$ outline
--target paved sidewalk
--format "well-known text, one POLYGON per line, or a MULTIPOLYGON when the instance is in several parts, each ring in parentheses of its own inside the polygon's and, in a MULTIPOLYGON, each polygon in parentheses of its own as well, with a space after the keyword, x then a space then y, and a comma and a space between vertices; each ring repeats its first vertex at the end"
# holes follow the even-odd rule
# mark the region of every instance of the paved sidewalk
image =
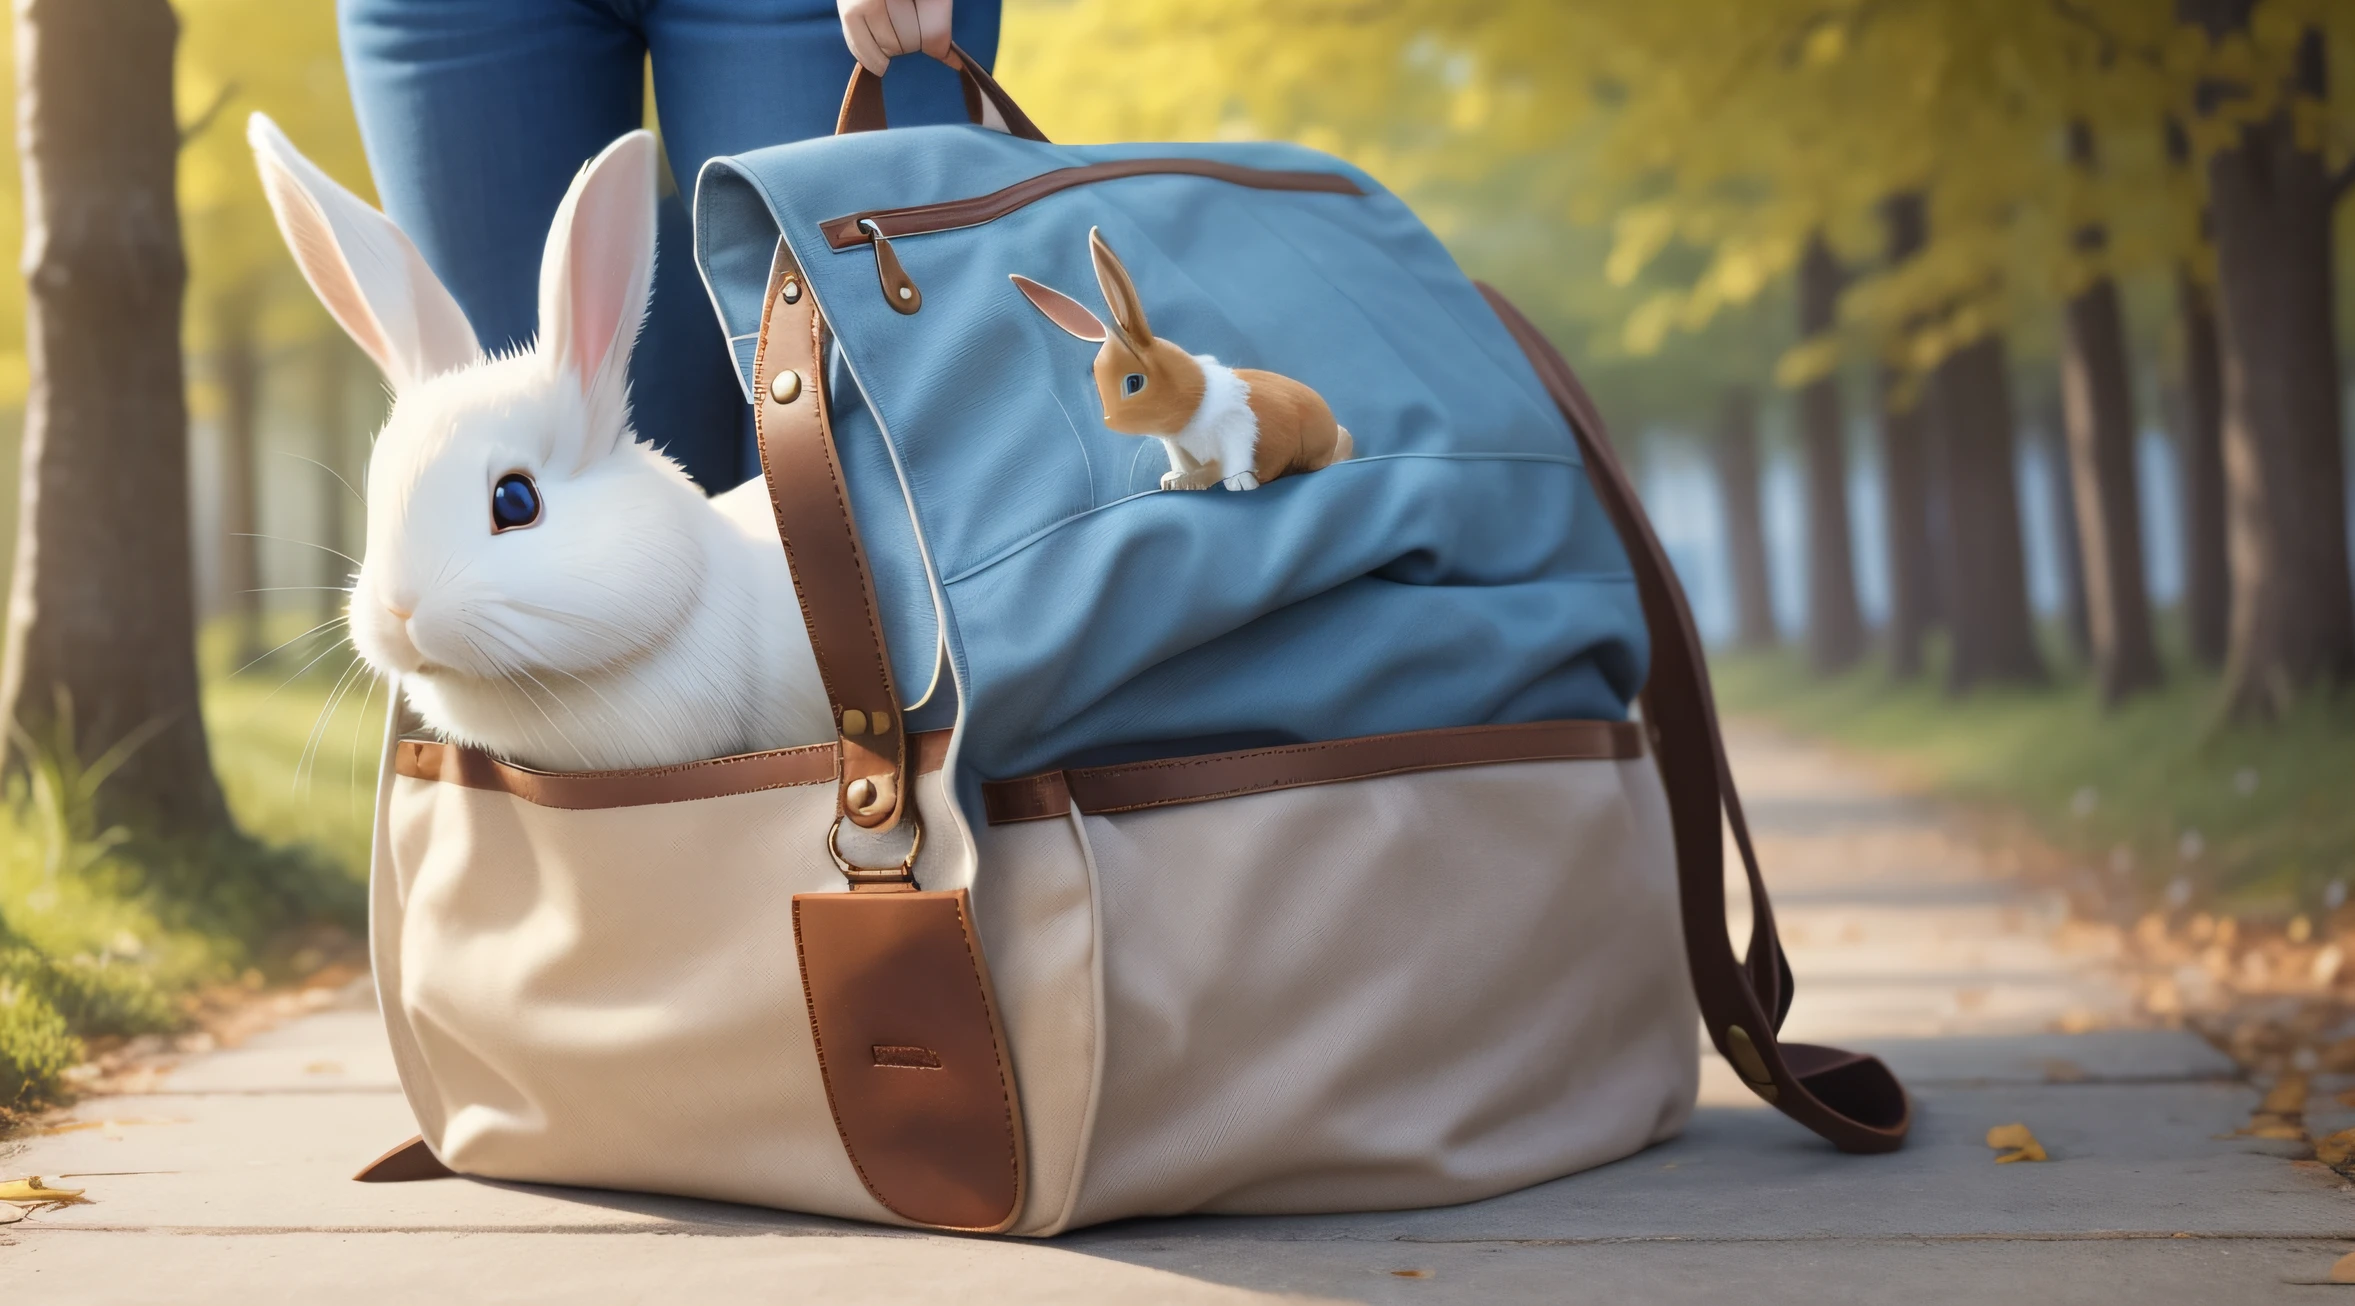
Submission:
POLYGON ((1787 1032, 1881 1051, 1919 1098, 1914 1143, 1891 1157, 1843 1158, 1756 1102, 1712 1056, 1699 1115, 1683 1138, 1606 1168, 1487 1202, 1436 1211, 1334 1217, 1134 1221, 1039 1244, 903 1234, 696 1201, 458 1181, 373 1187, 345 1178, 360 1160, 413 1131, 365 994, 155 1078, 149 1091, 87 1100, 64 1128, 0 1152, 0 1176, 81 1174, 95 1202, 0 1227, 0 1283, 8 1300, 46 1303, 532 1301, 953 1300, 1045 1302, 1458 1301, 1551 1302, 2312 1302, 2355 1290, 2314 1286, 2355 1242, 2355 1204, 2339 1179, 2288 1145, 2235 1136, 2259 1101, 2224 1058, 2187 1032, 2131 1028, 2131 997, 2098 954, 2071 951, 2056 901, 2012 884, 1924 807, 1874 791, 1870 777, 1815 750, 1743 730, 1735 749, 1801 989, 1787 1032), (1981 1138, 1991 1124, 2025 1121, 2053 1153, 2050 1163, 1996 1165, 1981 1138))

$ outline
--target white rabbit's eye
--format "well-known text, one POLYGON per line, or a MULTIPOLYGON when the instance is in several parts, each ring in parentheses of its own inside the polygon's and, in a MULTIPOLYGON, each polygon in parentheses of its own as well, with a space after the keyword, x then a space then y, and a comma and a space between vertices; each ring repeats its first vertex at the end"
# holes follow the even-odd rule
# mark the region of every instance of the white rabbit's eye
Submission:
POLYGON ((1144 374, 1136 373, 1130 373, 1123 378, 1123 394, 1132 396, 1140 392, 1145 388, 1147 379, 1144 374))
POLYGON ((542 507, 541 498, 532 479, 523 473, 510 473, 497 480, 491 495, 491 514, 494 533, 531 526, 540 518, 542 507))

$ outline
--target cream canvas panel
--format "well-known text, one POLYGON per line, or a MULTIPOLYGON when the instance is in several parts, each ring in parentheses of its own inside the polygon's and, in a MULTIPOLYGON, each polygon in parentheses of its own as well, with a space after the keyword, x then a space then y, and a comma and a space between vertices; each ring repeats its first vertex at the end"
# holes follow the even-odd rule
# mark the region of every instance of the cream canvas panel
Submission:
MULTIPOLYGON (((1021 1092, 1030 1166, 1020 1235, 1149 1212, 1377 1209, 1466 1201, 1612 1160, 1677 1131, 1689 1113, 1698 1074, 1664 806, 1651 762, 1489 765, 1298 789, 1108 817, 1074 817, 977 830, 980 876, 937 773, 919 780, 918 808, 934 833, 922 865, 927 888, 969 887, 1021 1092)), ((841 1147, 818 1070, 792 939, 791 896, 843 887, 818 841, 833 793, 824 783, 653 806, 577 810, 539 807, 512 795, 393 775, 387 754, 372 924, 380 997, 404 1086, 428 1143, 453 1169, 486 1177, 665 1192, 900 1224, 865 1191, 841 1147)))
MULTIPOLYGON (((842 1150, 817 1063, 793 940, 792 895, 845 887, 822 844, 834 786, 814 784, 677 803, 585 810, 540 807, 508 794, 394 775, 387 754, 372 905, 372 940, 381 1003, 402 1080, 423 1135, 443 1162, 466 1174, 731 1200, 879 1222, 903 1223, 869 1196, 842 1150)), ((1065 832, 1063 855, 1013 859, 991 900, 974 908, 986 934, 1021 936, 992 949, 1003 1016, 1030 1123, 1033 1191, 1065 1206, 1094 1062, 1092 907, 1075 841, 1065 832)), ((918 780, 918 809, 933 831, 921 865, 929 888, 971 887, 972 861, 937 773, 918 780)))
POLYGON ((1488 765, 1289 790, 1085 820, 1105 921, 1105 1068, 1081 1200, 1069 1223, 1184 1211, 1271 1213, 1406 1208, 1475 1200, 1616 1159, 1681 1130, 1697 1091, 1697 1013, 1687 977, 1668 813, 1654 764, 1649 759, 1488 765))

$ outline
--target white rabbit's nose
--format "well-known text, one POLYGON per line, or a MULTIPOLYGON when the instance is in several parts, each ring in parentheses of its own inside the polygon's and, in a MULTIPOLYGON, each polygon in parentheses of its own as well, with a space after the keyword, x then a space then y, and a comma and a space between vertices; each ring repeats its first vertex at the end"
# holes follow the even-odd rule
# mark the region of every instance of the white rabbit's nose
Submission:
POLYGON ((413 615, 413 610, 406 610, 388 603, 384 608, 391 616, 404 623, 411 619, 413 615))

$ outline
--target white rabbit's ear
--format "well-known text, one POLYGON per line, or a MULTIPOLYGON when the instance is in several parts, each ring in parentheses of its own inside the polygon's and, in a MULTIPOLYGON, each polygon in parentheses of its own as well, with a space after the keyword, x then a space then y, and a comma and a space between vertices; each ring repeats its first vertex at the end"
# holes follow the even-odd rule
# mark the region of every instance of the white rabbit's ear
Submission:
POLYGON ((1139 295, 1125 267, 1103 238, 1099 229, 1091 227, 1089 239, 1091 254, 1100 285, 1112 314, 1114 326, 1126 342, 1139 349, 1150 346, 1154 341, 1139 295))
POLYGON ((259 112, 249 120, 248 136, 267 198, 283 236, 303 274, 328 312, 377 364, 397 392, 434 375, 466 365, 480 356, 477 340, 461 309, 398 226, 334 181, 297 151, 274 122, 259 112))
POLYGON ((1104 324, 1087 308, 1069 296, 1019 274, 1009 274, 1012 282, 1044 316, 1072 336, 1091 343, 1103 343, 1107 333, 1104 324))
MULTIPOLYGON (((588 406, 590 440, 617 439, 625 421, 628 361, 648 307, 656 244, 658 150, 653 134, 639 129, 617 139, 579 171, 555 216, 543 255, 540 283, 540 333, 537 349, 562 378, 578 386, 588 406)), ((584 458, 606 452, 602 447, 582 450, 584 458)))

